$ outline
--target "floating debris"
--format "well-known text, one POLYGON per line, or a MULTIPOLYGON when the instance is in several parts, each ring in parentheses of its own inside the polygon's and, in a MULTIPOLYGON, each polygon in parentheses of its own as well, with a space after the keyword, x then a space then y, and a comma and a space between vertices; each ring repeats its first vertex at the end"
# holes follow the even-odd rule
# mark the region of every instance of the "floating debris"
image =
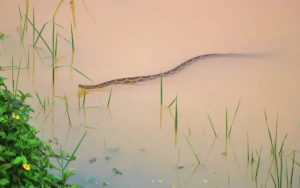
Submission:
POLYGON ((181 165, 176 167, 177 169, 181 169, 185 168, 185 167, 181 165))
POLYGON ((138 151, 141 152, 145 152, 147 150, 144 148, 139 148, 138 151))
POLYGON ((95 162, 96 162, 97 158, 95 157, 89 160, 90 165, 91 164, 95 162))
POLYGON ((109 184, 109 182, 105 181, 103 181, 102 184, 102 186, 108 186, 109 184))
POLYGON ((122 175, 123 173, 119 170, 117 168, 113 168, 112 171, 115 175, 122 175))

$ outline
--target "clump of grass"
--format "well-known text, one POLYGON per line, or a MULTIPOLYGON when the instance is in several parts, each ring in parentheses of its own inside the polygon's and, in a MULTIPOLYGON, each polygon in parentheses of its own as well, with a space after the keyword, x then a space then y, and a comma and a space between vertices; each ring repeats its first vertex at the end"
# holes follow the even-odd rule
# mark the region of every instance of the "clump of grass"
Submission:
POLYGON ((0 41, 6 40, 8 37, 5 33, 1 32, 0 33, 0 41))
POLYGON ((29 6, 29 1, 27 0, 26 1, 25 16, 23 17, 25 17, 23 21, 23 18, 21 9, 19 6, 20 21, 21 19, 20 24, 20 39, 23 44, 25 33, 26 30, 27 32, 27 28, 28 22, 26 18, 27 16, 28 18, 29 6))
POLYGON ((282 173, 284 168, 283 163, 283 154, 284 144, 287 137, 287 133, 284 137, 282 141, 278 152, 278 143, 277 145, 278 139, 278 135, 277 137, 278 129, 278 115, 277 113, 275 128, 275 134, 276 135, 272 136, 269 126, 268 119, 266 112, 264 112, 265 121, 267 126, 267 129, 269 137, 272 158, 275 165, 274 173, 271 173, 271 176, 274 186, 278 188, 282 188, 283 182, 283 173, 282 173))

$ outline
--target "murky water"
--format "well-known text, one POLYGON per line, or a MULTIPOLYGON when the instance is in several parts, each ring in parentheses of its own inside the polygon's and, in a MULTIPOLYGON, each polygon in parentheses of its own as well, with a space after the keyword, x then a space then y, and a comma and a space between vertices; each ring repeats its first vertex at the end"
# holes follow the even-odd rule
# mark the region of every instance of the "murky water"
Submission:
MULTIPOLYGON (((64 66, 56 69, 54 88, 52 82, 51 56, 43 42, 39 40, 35 49, 32 48, 32 28, 30 23, 24 37, 24 44, 20 43, 20 18, 18 8, 25 14, 25 2, 9 1, 2 4, 0 10, 0 31, 10 36, 1 42, 0 57, 1 75, 7 77, 9 86, 11 82, 11 70, 6 70, 6 66, 11 66, 12 56, 16 66, 21 62, 21 67, 26 67, 29 53, 29 68, 20 70, 19 88, 32 94, 34 98, 29 101, 35 109, 32 121, 40 130, 40 136, 45 139, 57 139, 60 144, 71 152, 83 134, 87 130, 87 136, 77 154, 78 160, 70 165, 76 169, 76 174, 71 180, 85 187, 101 187, 103 182, 109 182, 108 187, 126 187, 130 188, 151 187, 191 187, 274 187, 269 169, 274 175, 274 167, 271 162, 270 143, 264 115, 264 110, 268 115, 270 129, 274 134, 277 112, 279 117, 278 132, 279 146, 286 133, 284 148, 284 161, 291 176, 292 152, 296 150, 296 162, 300 162, 299 150, 300 116, 300 67, 299 56, 300 42, 299 1, 294 0, 282 1, 260 1, 256 0, 228 1, 212 1, 196 0, 184 1, 92 1, 83 0, 72 3, 64 0, 57 10, 59 1, 29 1, 28 17, 32 20, 32 12, 34 7, 36 27, 40 30, 44 23, 48 22, 42 35, 51 47, 52 17, 55 12, 56 31, 58 35, 57 66, 64 66), (163 106, 160 105, 160 79, 132 85, 118 85, 94 91, 88 91, 83 109, 83 97, 78 101, 78 83, 93 84, 121 77, 144 75, 158 73, 169 69, 194 56, 209 53, 263 53, 265 57, 251 58, 219 58, 206 60, 196 63, 175 75, 163 79, 163 106), (230 127, 239 100, 240 104, 229 141, 225 139, 226 108, 230 127), (175 131, 175 109, 167 107, 177 95, 178 99, 178 129, 175 131), (73 28, 75 43, 75 50, 72 58, 70 24, 73 28), (249 139, 249 150, 254 160, 247 165, 247 134, 249 139), (35 93, 46 101, 46 110, 42 110, 35 93), (64 96, 66 96, 70 106, 68 110, 71 118, 71 126, 67 115, 64 96), (218 137, 216 139, 209 120, 208 113, 211 118, 218 137), (260 150, 261 159, 256 182, 255 177, 260 150), (118 168, 123 174, 114 176, 112 168, 118 168), (107 105, 111 88, 112 92, 109 108, 107 105), (192 149, 198 153, 199 165, 192 149), (81 73, 94 81, 87 80, 81 73)), ((295 166, 293 187, 299 187, 299 166, 295 166)), ((284 165, 283 182, 286 188, 286 170, 284 165)))

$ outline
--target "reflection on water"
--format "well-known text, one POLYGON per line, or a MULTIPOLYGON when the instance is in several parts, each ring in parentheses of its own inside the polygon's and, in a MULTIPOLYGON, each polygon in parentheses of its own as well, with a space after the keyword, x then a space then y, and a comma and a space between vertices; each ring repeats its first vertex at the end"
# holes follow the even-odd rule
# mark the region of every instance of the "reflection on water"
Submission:
MULTIPOLYGON (((78 153, 78 160, 71 164, 76 170, 76 176, 71 180, 87 187, 139 187, 272 187, 280 180, 283 186, 292 181, 293 187, 299 186, 299 143, 298 139, 300 118, 299 59, 300 30, 298 1, 214 1, 123 1, 31 1, 10 1, 3 4, 0 9, 1 32, 8 35, 7 39, 1 41, 0 52, 1 75, 8 77, 7 84, 12 82, 11 60, 13 56, 16 66, 21 61, 18 88, 31 93, 34 97, 29 101, 35 108, 31 123, 38 127, 42 138, 51 139, 53 143, 66 148, 71 152, 85 131, 89 131, 78 153), (188 58, 207 53, 270 53, 270 56, 262 58, 227 58, 209 59, 192 65, 181 72, 163 79, 163 105, 160 105, 160 80, 124 85, 119 85, 79 94, 78 83, 94 84, 115 78, 159 73, 176 66, 188 58), (23 16, 27 14, 32 21, 34 8, 36 28, 52 50, 52 18, 55 14, 55 30, 57 34, 57 45, 56 68, 52 66, 51 55, 41 38, 37 41, 36 47, 32 48, 32 27, 29 23, 25 28, 20 18, 18 6, 23 16), (264 113, 265 111, 272 138, 277 135, 277 150, 282 146, 282 164, 283 175, 278 177, 270 150, 270 141, 264 113), (168 107, 174 100, 178 96, 178 115, 174 106, 168 107), (294 152, 295 154, 293 178, 291 178, 294 152), (24 42, 20 42, 22 30, 24 33, 24 42), (276 133, 276 119, 278 113, 278 129, 276 133), (53 74, 53 69, 56 82, 52 84, 53 74), (235 110, 240 99, 239 111, 235 110), (120 171, 122 175, 113 172, 120 171)), ((17 70, 14 70, 16 80, 17 70)))

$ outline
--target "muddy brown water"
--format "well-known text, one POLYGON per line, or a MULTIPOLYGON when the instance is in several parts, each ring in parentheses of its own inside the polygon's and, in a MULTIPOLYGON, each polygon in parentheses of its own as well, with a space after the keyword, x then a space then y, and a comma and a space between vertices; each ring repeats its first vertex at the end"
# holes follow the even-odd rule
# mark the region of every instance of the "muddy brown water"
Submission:
MULTIPOLYGON (((29 69, 20 69, 19 89, 32 93, 34 97, 28 101, 34 108, 31 123, 39 129, 41 138, 55 140, 71 153, 85 131, 87 135, 77 154, 78 159, 69 166, 75 169, 75 176, 70 180, 86 187, 101 187, 103 182, 108 182, 107 187, 149 188, 156 187, 172 188, 221 187, 274 187, 269 171, 272 167, 268 134, 264 116, 264 111, 268 114, 269 126, 274 134, 276 117, 278 113, 278 138, 280 143, 286 133, 287 137, 284 146, 284 163, 288 163, 289 175, 291 171, 291 153, 296 150, 296 161, 300 162, 299 143, 300 123, 300 69, 299 52, 300 42, 299 1, 294 0, 280 1, 236 0, 224 1, 191 0, 187 1, 135 1, 131 0, 119 1, 74 1, 73 12, 69 1, 63 1, 56 14, 56 30, 62 37, 58 36, 58 50, 57 65, 72 66, 92 79, 93 83, 76 71, 66 67, 56 69, 54 89, 52 83, 52 72, 50 55, 42 41, 39 41, 36 49, 32 50, 32 28, 29 24, 24 37, 24 44, 20 42, 20 19, 18 7, 25 13, 25 2, 13 1, 3 2, 0 8, 0 31, 10 36, 1 42, 0 55, 0 67, 10 66, 12 55, 17 66, 21 59, 21 67, 27 66, 27 55, 29 51, 29 69), (163 79, 163 105, 160 107, 160 80, 156 80, 130 85, 118 85, 94 91, 88 91, 84 108, 78 105, 78 84, 93 84, 121 77, 145 75, 157 73, 173 68, 188 58, 207 53, 232 53, 230 52, 269 54, 260 58, 218 58, 201 61, 172 76, 163 79), (231 136, 226 145, 225 132, 225 113, 227 108, 230 125, 239 101, 240 105, 232 130, 231 136), (174 118, 175 114, 174 106, 169 110, 167 106, 178 96, 178 130, 175 131, 174 118), (70 24, 74 26, 75 50, 73 57, 70 42, 70 24), (247 134, 249 139, 250 151, 255 159, 252 165, 247 163, 247 134), (44 113, 34 93, 46 100, 47 107, 44 113), (72 126, 70 127, 65 106, 64 95, 68 97, 69 110, 72 126), (262 150, 257 182, 253 180, 256 170, 258 155, 262 150), (209 113, 219 138, 215 137, 208 119, 209 113), (187 137, 200 160, 199 165, 185 137, 187 137), (123 175, 113 175, 112 168, 118 168, 123 175), (111 88, 112 93, 109 109, 107 104, 111 88)), ((42 34, 51 45, 52 17, 60 1, 29 1, 29 18, 34 7, 37 27, 40 29, 44 23, 49 22, 42 34)), ((11 86, 11 70, 2 69, 1 75, 8 78, 7 83, 11 86)), ((295 165, 294 187, 299 186, 299 166, 295 165)), ((286 180, 284 171, 284 186, 286 180)))

